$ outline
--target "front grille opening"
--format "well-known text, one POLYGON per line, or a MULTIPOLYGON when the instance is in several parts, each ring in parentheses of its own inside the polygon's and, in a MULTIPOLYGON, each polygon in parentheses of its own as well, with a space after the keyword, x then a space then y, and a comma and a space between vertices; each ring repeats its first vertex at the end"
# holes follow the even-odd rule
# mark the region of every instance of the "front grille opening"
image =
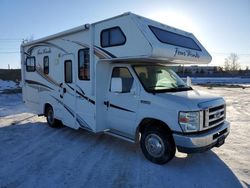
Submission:
MULTIPOLYGON (((224 117, 222 117, 218 119, 213 121, 209 122, 209 126, 215 125, 216 124, 220 122, 221 121, 225 120, 224 119, 224 117)), ((222 123, 223 122, 221 122, 221 123, 222 123)))
POLYGON ((224 105, 220 105, 220 106, 210 108, 209 111, 209 113, 211 113, 218 110, 223 109, 224 109, 224 105))
MULTIPOLYGON (((216 118, 216 115, 218 114, 211 114, 213 115, 209 115, 209 119, 216 118)), ((221 116, 224 115, 224 111, 217 113, 221 116)))
POLYGON ((208 109, 203 111, 204 122, 203 123, 203 128, 204 130, 207 129, 221 125, 225 120, 225 105, 218 105, 220 106, 211 107, 208 109))

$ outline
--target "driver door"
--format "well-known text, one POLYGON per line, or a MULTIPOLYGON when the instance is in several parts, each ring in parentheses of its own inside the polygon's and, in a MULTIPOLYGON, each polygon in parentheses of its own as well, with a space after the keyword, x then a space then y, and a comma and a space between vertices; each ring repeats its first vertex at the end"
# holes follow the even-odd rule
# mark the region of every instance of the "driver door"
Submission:
POLYGON ((135 80, 130 71, 127 67, 114 67, 110 76, 110 87, 107 96, 108 100, 104 102, 107 107, 107 124, 109 127, 111 133, 119 134, 123 136, 132 137, 135 129, 135 124, 137 115, 138 101, 139 96, 138 95, 138 91, 136 85, 135 80), (112 88, 115 83, 111 83, 114 81, 117 82, 117 81, 121 83, 120 91, 116 90, 116 91, 112 88))

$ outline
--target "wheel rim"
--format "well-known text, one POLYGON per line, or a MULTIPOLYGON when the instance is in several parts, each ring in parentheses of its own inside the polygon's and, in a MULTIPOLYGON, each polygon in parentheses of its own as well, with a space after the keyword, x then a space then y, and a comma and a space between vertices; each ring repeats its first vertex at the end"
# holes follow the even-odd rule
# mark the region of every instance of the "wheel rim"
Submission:
POLYGON ((54 120, 54 114, 52 109, 49 109, 48 112, 47 116, 48 122, 49 124, 53 124, 54 120))
POLYGON ((150 134, 146 136, 145 141, 145 145, 148 152, 148 153, 154 157, 160 157, 164 154, 165 150, 164 142, 163 141, 158 135, 154 134, 150 134))

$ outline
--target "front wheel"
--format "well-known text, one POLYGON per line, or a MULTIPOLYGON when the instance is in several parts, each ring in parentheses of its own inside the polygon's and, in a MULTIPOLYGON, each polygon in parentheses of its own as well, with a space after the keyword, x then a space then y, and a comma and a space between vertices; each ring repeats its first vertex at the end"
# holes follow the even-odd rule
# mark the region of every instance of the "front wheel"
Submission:
POLYGON ((163 129, 156 128, 152 127, 151 127, 149 128, 148 128, 142 132, 141 140, 140 142, 142 151, 145 157, 152 162, 158 164, 164 164, 168 162, 175 156, 176 148, 171 133, 163 129))
POLYGON ((50 105, 48 108, 47 106, 46 112, 46 116, 47 122, 50 127, 57 128, 61 127, 60 121, 54 118, 54 112, 52 107, 50 105))

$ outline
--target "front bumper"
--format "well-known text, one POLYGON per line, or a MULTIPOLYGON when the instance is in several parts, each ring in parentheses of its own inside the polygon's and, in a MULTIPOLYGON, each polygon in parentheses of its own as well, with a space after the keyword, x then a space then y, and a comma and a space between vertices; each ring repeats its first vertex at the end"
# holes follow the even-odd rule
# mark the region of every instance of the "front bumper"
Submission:
POLYGON ((173 135, 175 143, 179 152, 189 153, 202 152, 210 149, 214 147, 218 147, 222 145, 223 144, 225 139, 228 135, 230 131, 230 123, 225 121, 222 125, 219 126, 206 131, 201 133, 194 133, 190 134, 180 133, 174 133, 173 135))

